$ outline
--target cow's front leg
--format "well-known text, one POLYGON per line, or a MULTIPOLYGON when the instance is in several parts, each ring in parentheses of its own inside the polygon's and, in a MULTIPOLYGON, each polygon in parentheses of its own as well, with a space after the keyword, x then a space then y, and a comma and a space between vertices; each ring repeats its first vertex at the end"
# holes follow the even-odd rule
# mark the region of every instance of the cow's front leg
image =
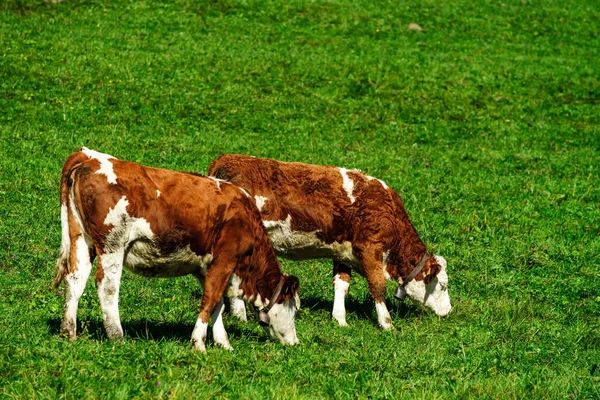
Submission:
POLYGON ((123 331, 120 320, 118 302, 119 298, 120 282, 122 273, 124 252, 119 252, 101 254, 98 248, 97 251, 99 255, 96 277, 97 290, 103 315, 103 320, 106 333, 109 339, 123 338, 123 331))
POLYGON ((348 292, 351 276, 351 269, 345 265, 335 260, 333 262, 333 282, 335 294, 332 313, 332 317, 337 321, 340 326, 347 326, 346 318, 345 297, 348 292))
POLYGON ((246 322, 247 320, 246 308, 244 300, 241 297, 241 292, 240 288, 241 284, 241 279, 235 274, 233 274, 230 282, 228 291, 227 295, 229 298, 230 312, 241 321, 246 322))
POLYGON ((380 248, 369 247, 361 251, 362 257, 362 261, 368 283, 368 288, 372 295, 375 302, 376 309, 379 325, 384 329, 388 330, 393 328, 392 320, 385 303, 386 287, 386 281, 383 270, 382 257, 382 252, 380 248))
POLYGON ((76 340, 76 318, 79 300, 83 293, 92 267, 92 259, 90 255, 90 248, 82 235, 80 235, 71 241, 68 267, 69 271, 64 278, 65 286, 65 305, 63 317, 61 324, 61 334, 66 336, 71 340, 76 340))
POLYGON ((216 331, 213 327, 213 334, 215 334, 215 342, 226 348, 231 349, 227 339, 226 333, 220 315, 222 312, 222 298, 232 272, 235 266, 235 260, 224 260, 222 259, 210 267, 205 278, 201 309, 194 329, 192 335, 192 345, 194 349, 206 353, 206 349, 205 345, 208 327, 209 318, 213 313, 213 322, 215 323, 216 331), (223 332, 225 336, 228 347, 223 343, 223 332))

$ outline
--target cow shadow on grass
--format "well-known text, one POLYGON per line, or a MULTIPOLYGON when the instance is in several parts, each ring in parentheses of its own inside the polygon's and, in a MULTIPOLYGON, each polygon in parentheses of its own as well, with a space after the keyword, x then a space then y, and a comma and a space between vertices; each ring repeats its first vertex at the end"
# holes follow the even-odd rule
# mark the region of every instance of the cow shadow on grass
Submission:
MULTIPOLYGON (((195 321, 190 321, 190 323, 180 323, 164 322, 148 320, 132 321, 122 322, 125 337, 131 339, 136 339, 152 341, 157 341, 190 342, 194 327, 195 321)), ((228 324, 226 319, 225 324, 225 328, 230 339, 252 336, 254 341, 269 341, 269 334, 267 330, 260 328, 257 321, 251 320, 245 323, 241 322, 237 322, 228 324)), ((108 339, 105 333, 102 321, 88 320, 84 321, 77 321, 77 337, 86 337, 100 341, 108 339)), ((51 334, 56 336, 60 335, 60 328, 61 320, 57 318, 47 320, 47 325, 51 334)), ((212 329, 209 328, 207 342, 208 346, 212 344, 212 329)))
MULTIPOLYGON (((351 318, 353 314, 360 320, 371 320, 374 324, 378 323, 374 300, 370 297, 363 299, 348 296, 345 301, 347 316, 351 318)), ((401 319, 412 318, 421 314, 423 310, 409 302, 401 302, 395 299, 386 299, 386 304, 391 315, 392 319, 401 319)), ((307 297, 301 299, 301 307, 310 311, 323 311, 331 313, 333 306, 333 301, 318 297, 307 297)))

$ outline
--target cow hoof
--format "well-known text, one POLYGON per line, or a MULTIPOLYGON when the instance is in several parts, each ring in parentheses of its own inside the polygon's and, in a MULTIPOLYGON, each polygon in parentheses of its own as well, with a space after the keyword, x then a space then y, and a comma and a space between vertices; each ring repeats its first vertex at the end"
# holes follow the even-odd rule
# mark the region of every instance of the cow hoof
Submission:
POLYGON ((389 324, 381 325, 381 328, 384 330, 389 331, 393 331, 395 329, 393 325, 391 323, 389 324))
POLYGON ((206 354, 206 348, 204 344, 196 340, 192 340, 192 349, 193 351, 197 351, 201 353, 206 354))
POLYGON ((215 343, 226 350, 231 351, 233 351, 233 347, 228 343, 215 343))
POLYGON ((336 320, 338 323, 340 327, 347 327, 348 325, 348 324, 345 319, 339 320, 341 319, 336 319, 336 320))

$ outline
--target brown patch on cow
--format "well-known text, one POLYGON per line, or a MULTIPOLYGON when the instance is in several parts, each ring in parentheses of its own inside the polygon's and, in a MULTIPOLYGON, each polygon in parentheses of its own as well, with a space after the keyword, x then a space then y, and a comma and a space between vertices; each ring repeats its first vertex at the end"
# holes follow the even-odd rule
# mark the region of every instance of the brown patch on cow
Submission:
POLYGON ((433 255, 431 255, 426 262, 424 267, 420 274, 425 284, 429 284, 433 279, 433 278, 437 276, 441 270, 441 267, 433 255))
MULTIPOLYGON (((114 174, 118 177, 117 185, 109 183, 105 175, 96 173, 100 168, 100 162, 78 151, 70 156, 63 168, 61 183, 61 203, 69 205, 68 223, 71 242, 69 272, 73 272, 76 267, 76 239, 85 234, 100 255, 115 250, 111 247, 123 246, 123 243, 108 243, 114 226, 105 222, 108 214, 123 197, 129 202, 126 208, 127 218, 143 220, 150 226, 152 238, 133 239, 147 244, 152 257, 168 256, 181 249, 189 249, 199 257, 212 254, 212 261, 207 267, 206 275, 198 269, 187 272, 202 277, 205 283, 202 302, 201 319, 206 322, 222 295, 233 272, 241 278, 241 289, 248 298, 258 295, 263 299, 270 298, 283 275, 274 252, 270 244, 255 205, 235 185, 223 184, 219 189, 213 180, 200 175, 147 167, 131 162, 110 158, 114 174), (70 208, 71 199, 84 225, 82 231, 70 208), (156 190, 162 193, 156 197, 156 190)), ((142 265, 132 271, 148 276, 164 276, 164 266, 148 266, 142 265)), ((297 289, 297 278, 287 277, 289 293, 295 293, 297 289)), ((96 276, 96 283, 103 282, 105 270, 99 261, 96 276)), ((124 250, 126 260, 132 244, 124 250)), ((200 268, 193 264, 189 264, 194 268, 200 268)))
MULTIPOLYGON (((356 250, 355 254, 361 258, 361 250, 384 252, 388 250, 387 271, 393 279, 406 278, 426 253, 426 248, 412 224, 399 195, 391 189, 385 189, 382 183, 356 170, 347 170, 346 174, 353 183, 352 196, 356 199, 352 204, 343 186, 343 180, 339 167, 311 165, 293 162, 284 162, 239 155, 222 155, 212 162, 207 171, 210 175, 227 180, 245 189, 253 196, 263 196, 268 199, 261 214, 263 221, 285 220, 291 214, 292 230, 307 232, 316 232, 319 239, 327 243, 350 241, 356 250)), ((363 265, 365 270, 359 272, 369 276, 369 268, 381 269, 381 259, 373 258, 372 265, 363 265)), ((431 264, 429 276, 436 276, 440 269, 431 264)))

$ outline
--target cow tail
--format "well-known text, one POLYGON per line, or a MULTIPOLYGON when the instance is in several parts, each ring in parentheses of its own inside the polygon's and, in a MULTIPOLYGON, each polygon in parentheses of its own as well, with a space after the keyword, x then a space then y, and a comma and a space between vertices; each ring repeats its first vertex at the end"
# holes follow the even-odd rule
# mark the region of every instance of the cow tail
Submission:
POLYGON ((61 227, 61 245, 60 254, 56 264, 55 274, 53 282, 53 288, 57 289, 68 272, 71 244, 70 230, 69 221, 74 221, 70 204, 70 192, 73 184, 72 177, 72 173, 77 166, 88 158, 81 150, 74 153, 68 158, 63 167, 62 171, 60 187, 61 227))

